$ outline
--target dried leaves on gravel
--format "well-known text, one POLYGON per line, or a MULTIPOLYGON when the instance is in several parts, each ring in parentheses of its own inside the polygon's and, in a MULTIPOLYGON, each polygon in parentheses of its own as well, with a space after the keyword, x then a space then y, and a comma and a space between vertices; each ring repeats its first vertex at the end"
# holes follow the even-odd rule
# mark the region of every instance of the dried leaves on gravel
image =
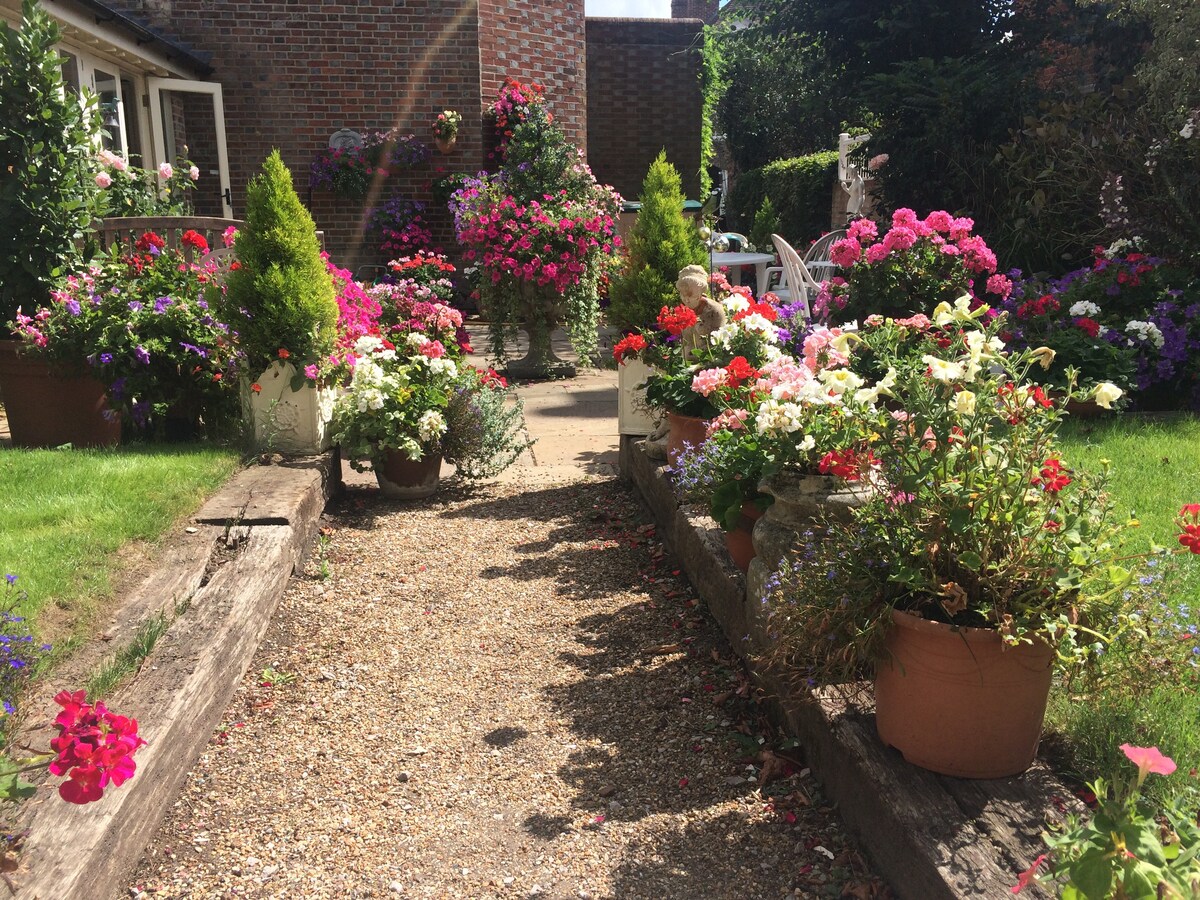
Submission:
POLYGON ((141 864, 130 892, 160 897, 421 897, 678 898, 882 897, 887 891, 871 878, 805 768, 801 751, 772 735, 742 667, 662 547, 633 497, 614 480, 587 480, 559 485, 499 485, 469 494, 444 485, 441 496, 422 504, 386 504, 372 491, 355 491, 328 513, 320 557, 292 585, 219 731, 191 772, 186 789, 141 864))

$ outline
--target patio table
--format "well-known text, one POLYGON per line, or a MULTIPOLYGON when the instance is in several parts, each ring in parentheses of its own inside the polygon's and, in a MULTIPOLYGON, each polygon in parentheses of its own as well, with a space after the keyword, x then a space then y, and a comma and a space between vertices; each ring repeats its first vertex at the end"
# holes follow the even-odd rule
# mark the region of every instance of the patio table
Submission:
POLYGON ((773 254, 750 252, 713 252, 712 257, 712 267, 725 266, 731 269, 732 283, 736 285, 741 283, 741 266, 755 266, 757 285, 757 296, 760 297, 767 292, 767 267, 773 263, 775 258, 773 254))

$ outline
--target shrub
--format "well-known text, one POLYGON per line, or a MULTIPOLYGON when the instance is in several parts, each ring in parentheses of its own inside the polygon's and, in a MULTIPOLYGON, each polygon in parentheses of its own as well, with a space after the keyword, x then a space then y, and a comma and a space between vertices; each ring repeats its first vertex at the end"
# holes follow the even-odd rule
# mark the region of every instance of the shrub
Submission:
POLYGON ((838 154, 835 150, 778 161, 742 174, 731 192, 730 203, 734 229, 743 232, 750 230, 754 216, 768 196, 777 210, 781 233, 796 245, 811 240, 830 230, 832 193, 836 175, 838 154))
POLYGON ((25 0, 21 31, 0 25, 0 173, 7 173, 0 181, 0 272, 0 323, 12 319, 19 305, 29 307, 46 301, 52 282, 78 260, 77 244, 91 220, 96 184, 92 181, 91 160, 100 123, 94 97, 89 95, 82 105, 63 83, 60 59, 55 47, 61 38, 60 29, 45 11, 25 0))
POLYGON ((748 236, 751 243, 759 250, 768 253, 773 246, 772 235, 780 232, 781 227, 779 217, 769 196, 764 198, 762 203, 754 217, 753 225, 748 236))
POLYGON ((262 174, 251 181, 247 191, 246 223, 235 243, 239 266, 229 274, 227 299, 231 311, 239 322, 239 332, 247 363, 252 372, 261 371, 284 349, 298 361, 313 362, 328 355, 334 344, 338 314, 334 286, 321 257, 313 220, 295 192, 290 174, 276 149, 265 161, 262 174))
POLYGON ((678 300, 675 285, 680 270, 689 265, 704 265, 707 255, 697 230, 682 214, 684 199, 679 172, 667 160, 664 150, 652 163, 644 180, 640 197, 642 208, 628 239, 628 262, 623 272, 611 282, 609 290, 610 304, 607 316, 610 324, 625 332, 652 324, 662 306, 673 306, 678 300))

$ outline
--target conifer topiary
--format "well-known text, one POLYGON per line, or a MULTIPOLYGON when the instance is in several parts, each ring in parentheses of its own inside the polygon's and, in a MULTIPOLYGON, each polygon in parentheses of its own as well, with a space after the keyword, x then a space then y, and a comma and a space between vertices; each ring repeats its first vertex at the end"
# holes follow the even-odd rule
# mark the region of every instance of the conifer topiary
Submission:
POLYGON ((781 233, 780 221, 770 197, 766 196, 754 217, 753 226, 748 236, 751 243, 760 252, 774 252, 774 247, 772 235, 781 233))
POLYGON ((675 286, 680 270, 691 264, 707 265, 708 257, 695 225, 682 214, 684 199, 679 172, 667 161, 665 152, 661 152, 650 167, 643 183, 640 199, 642 206, 626 244, 628 260, 624 270, 610 285, 609 324, 625 332, 650 325, 663 306, 672 306, 679 302, 675 286))
POLYGON ((245 224, 234 243, 239 265, 228 276, 227 302, 236 322, 251 373, 260 371, 279 357, 289 358, 299 367, 326 357, 334 347, 338 310, 333 282, 321 257, 313 220, 294 190, 291 174, 275 149, 264 163, 263 172, 248 185, 245 224))

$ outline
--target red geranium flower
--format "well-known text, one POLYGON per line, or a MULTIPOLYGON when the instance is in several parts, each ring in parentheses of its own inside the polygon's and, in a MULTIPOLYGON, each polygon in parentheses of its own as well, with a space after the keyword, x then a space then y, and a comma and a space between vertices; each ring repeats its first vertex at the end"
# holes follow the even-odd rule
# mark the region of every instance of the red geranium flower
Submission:
POLYGON ((682 303, 672 309, 664 306, 661 310, 657 320, 659 327, 673 336, 678 336, 685 330, 695 325, 698 320, 696 313, 690 308, 682 303))
POLYGON ((281 348, 277 351, 279 359, 288 359, 291 355, 289 351, 285 348, 281 348))
POLYGON ((187 230, 181 237, 181 242, 185 245, 193 248, 201 253, 207 253, 209 250, 209 245, 204 237, 194 230, 187 230))
POLYGON ((1063 468, 1059 459, 1051 457, 1045 460, 1039 474, 1032 477, 1032 484, 1041 486, 1047 493, 1057 493, 1071 483, 1071 479, 1063 468))
POLYGON ((260 383, 253 383, 250 387, 254 393, 260 393, 262 389, 260 383))
POLYGON ((1074 320, 1074 324, 1089 336, 1094 338, 1098 336, 1100 331, 1100 326, 1098 322, 1088 317, 1079 317, 1074 320))
POLYGON ((646 349, 647 345, 646 339, 641 334, 632 334, 627 336, 617 343, 614 347, 613 355, 618 363, 623 363, 628 356, 646 349))
POLYGON ((728 379, 727 383, 732 388, 736 388, 749 379, 756 378, 759 374, 758 370, 749 364, 745 357, 739 356, 731 360, 726 369, 728 379))

